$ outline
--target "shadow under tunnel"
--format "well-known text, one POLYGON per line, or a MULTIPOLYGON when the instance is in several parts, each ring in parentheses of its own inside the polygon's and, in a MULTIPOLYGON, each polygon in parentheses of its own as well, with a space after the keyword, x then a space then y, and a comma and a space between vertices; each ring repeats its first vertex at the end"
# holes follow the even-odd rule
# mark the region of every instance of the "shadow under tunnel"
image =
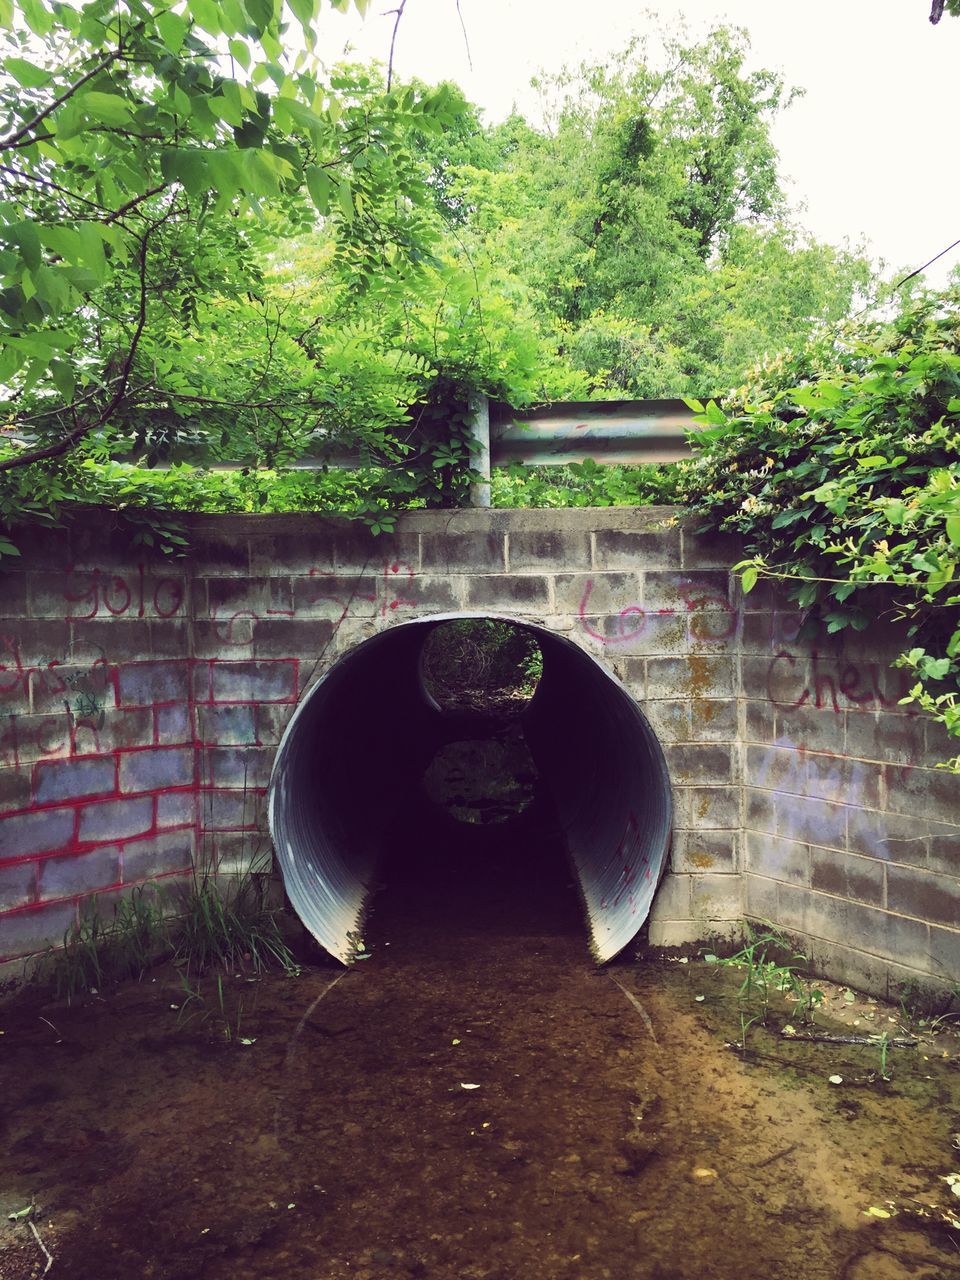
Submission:
POLYGON ((646 919, 669 849, 672 812, 667 766, 657 739, 632 697, 600 663, 568 640, 542 628, 498 615, 489 615, 534 635, 543 657, 537 689, 516 722, 536 775, 532 804, 508 821, 481 825, 459 822, 426 794, 424 775, 445 744, 504 735, 504 720, 441 708, 425 686, 421 657, 426 640, 437 626, 473 615, 456 614, 403 623, 367 640, 339 660, 308 694, 289 723, 276 757, 269 795, 270 827, 288 898, 306 928, 330 954, 347 963, 355 952, 361 921, 371 890, 385 878, 391 917, 421 931, 481 928, 492 932, 570 929, 570 867, 575 875, 596 960, 612 959, 636 934, 646 919))

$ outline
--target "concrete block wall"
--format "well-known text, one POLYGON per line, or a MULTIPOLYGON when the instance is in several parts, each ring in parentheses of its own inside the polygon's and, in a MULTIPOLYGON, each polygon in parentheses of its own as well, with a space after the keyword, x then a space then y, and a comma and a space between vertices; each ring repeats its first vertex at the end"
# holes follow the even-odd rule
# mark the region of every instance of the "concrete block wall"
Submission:
MULTIPOLYGON (((886 664, 895 638, 873 633, 864 652, 801 642, 797 613, 760 589, 741 601, 729 570, 740 549, 726 538, 701 535, 670 508, 409 513, 387 537, 342 521, 307 515, 190 517, 191 552, 185 559, 149 559, 94 515, 61 534, 28 535, 24 557, 0 573, 0 963, 57 943, 79 912, 143 881, 188 875, 193 860, 230 872, 269 858, 263 802, 275 749, 297 701, 330 664, 358 643, 401 620, 453 612, 502 614, 548 626, 598 657, 640 703, 662 742, 673 784, 676 816, 671 868, 657 895, 649 931, 653 942, 670 945, 734 932, 744 913, 776 920, 806 938, 819 964, 874 991, 921 977, 960 978, 958 780, 932 767, 949 749, 922 719, 898 704, 901 677, 886 664)), ((390 724, 375 724, 370 733, 389 741, 390 724)))
POLYGON ((936 765, 957 753, 957 746, 934 723, 901 701, 911 685, 908 673, 891 665, 907 639, 883 621, 859 635, 801 640, 802 614, 776 593, 761 588, 744 599, 741 668, 741 733, 744 786, 743 892, 747 914, 773 920, 802 937, 819 970, 892 999, 928 982, 944 988, 960 983, 960 779, 936 765))

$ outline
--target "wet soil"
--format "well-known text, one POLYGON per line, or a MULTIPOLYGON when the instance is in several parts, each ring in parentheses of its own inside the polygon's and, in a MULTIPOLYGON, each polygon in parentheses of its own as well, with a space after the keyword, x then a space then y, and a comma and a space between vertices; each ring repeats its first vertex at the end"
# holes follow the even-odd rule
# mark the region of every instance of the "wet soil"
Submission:
MULTIPOLYGON (((36 1230, 54 1260, 48 1275, 73 1280, 386 1280, 396 1277, 453 1280, 939 1280, 960 1275, 960 1252, 949 1233, 921 1229, 909 1207, 951 1201, 943 1176, 959 1167, 960 1091, 956 1041, 930 1040, 915 1050, 891 1051, 892 1082, 869 1080, 878 1067, 875 1050, 786 1042, 775 1033, 789 1011, 775 1011, 769 1029, 750 1027, 746 1054, 726 1046, 740 1037, 735 972, 712 964, 630 960, 602 971, 593 966, 568 871, 557 851, 521 825, 513 831, 445 830, 396 853, 365 930, 368 957, 348 969, 309 966, 297 977, 225 978, 223 1008, 210 977, 185 1011, 177 973, 169 969, 70 1007, 24 1003, 1 1012, 0 1278, 21 1280, 42 1274, 46 1259, 26 1224, 5 1217, 34 1201, 36 1230), (887 1220, 864 1215, 890 1200, 906 1210, 887 1220)), ((897 1017, 896 1012, 860 1002, 865 1018, 897 1017)))

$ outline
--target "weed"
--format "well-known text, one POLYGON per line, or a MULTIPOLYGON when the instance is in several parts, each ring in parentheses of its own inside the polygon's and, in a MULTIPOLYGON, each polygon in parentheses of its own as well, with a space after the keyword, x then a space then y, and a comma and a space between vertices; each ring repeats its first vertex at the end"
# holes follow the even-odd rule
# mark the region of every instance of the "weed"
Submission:
POLYGON ((772 994, 776 992, 793 997, 800 1014, 805 1020, 809 1020, 813 1012, 824 1000, 823 992, 802 978, 797 969, 797 963, 806 962, 806 956, 792 948, 783 934, 772 923, 764 921, 765 928, 758 932, 749 922, 745 922, 746 943, 737 953, 715 962, 745 970, 745 975, 738 991, 738 998, 743 1006, 759 1006, 759 1011, 746 1025, 759 1021, 765 1025, 772 994), (780 960, 782 956, 787 956, 787 963, 780 960))
POLYGON ((137 887, 130 896, 116 904, 112 921, 106 922, 93 901, 91 910, 65 934, 62 949, 49 953, 40 969, 40 978, 52 985, 56 998, 71 1001, 83 992, 99 990, 104 984, 141 976, 147 968, 169 949, 162 913, 146 896, 143 887, 137 887))
POLYGON ((274 911, 267 907, 263 888, 257 878, 250 873, 240 879, 230 896, 223 893, 212 876, 196 876, 177 923, 176 959, 185 964, 188 973, 201 973, 210 968, 233 969, 250 966, 257 975, 275 964, 290 972, 297 971, 298 966, 281 935, 274 911))
POLYGON ((891 1078, 891 1074, 887 1072, 887 1065, 889 1049, 889 1036, 886 1030, 878 1036, 877 1040, 880 1062, 880 1079, 888 1082, 891 1078))

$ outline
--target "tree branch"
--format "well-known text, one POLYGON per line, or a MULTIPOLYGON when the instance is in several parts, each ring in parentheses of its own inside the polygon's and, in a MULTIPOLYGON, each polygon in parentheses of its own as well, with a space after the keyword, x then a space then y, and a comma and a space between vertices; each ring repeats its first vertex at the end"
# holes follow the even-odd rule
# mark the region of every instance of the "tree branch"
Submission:
POLYGON ((388 64, 388 70, 386 86, 386 92, 390 93, 392 84, 395 44, 400 21, 401 21, 407 0, 400 0, 398 7, 394 10, 388 11, 396 14, 390 45, 388 64))
POLYGON ((88 82, 107 68, 121 56, 122 48, 118 47, 71 86, 32 119, 6 138, 0 140, 0 151, 17 146, 23 139, 28 137, 38 125, 78 91, 88 82))
POLYGON ((164 222, 165 218, 148 226, 140 241, 139 264, 139 298, 137 322, 113 393, 106 405, 95 420, 86 423, 82 422, 56 443, 28 451, 6 459, 0 459, 0 472, 26 466, 36 462, 59 457, 66 453, 86 435, 104 424, 120 406, 127 391, 134 359, 146 325, 147 311, 147 268, 148 248, 150 236, 164 222))

